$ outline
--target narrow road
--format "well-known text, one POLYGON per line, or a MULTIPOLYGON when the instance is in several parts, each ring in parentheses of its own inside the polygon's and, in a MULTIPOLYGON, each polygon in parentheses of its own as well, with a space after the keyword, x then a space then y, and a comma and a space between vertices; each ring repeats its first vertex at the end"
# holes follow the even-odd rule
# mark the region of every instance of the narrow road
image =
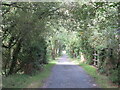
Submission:
POLYGON ((82 67, 81 67, 77 65, 76 65, 68 60, 68 57, 65 55, 64 55, 58 60, 57 65, 54 66, 52 70, 52 73, 45 83, 43 87, 44 88, 96 88, 98 87, 94 81, 94 79, 87 74, 82 67))

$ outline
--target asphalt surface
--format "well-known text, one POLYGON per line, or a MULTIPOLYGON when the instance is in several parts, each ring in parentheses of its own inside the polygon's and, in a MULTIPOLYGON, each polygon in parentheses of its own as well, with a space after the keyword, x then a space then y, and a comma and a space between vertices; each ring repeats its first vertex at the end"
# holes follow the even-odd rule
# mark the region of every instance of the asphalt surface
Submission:
POLYGON ((86 73, 83 68, 77 65, 76 65, 69 60, 68 61, 68 57, 65 55, 63 55, 58 61, 56 65, 54 66, 52 70, 52 74, 50 76, 46 81, 43 86, 43 88, 98 88, 98 87, 93 78, 86 73))

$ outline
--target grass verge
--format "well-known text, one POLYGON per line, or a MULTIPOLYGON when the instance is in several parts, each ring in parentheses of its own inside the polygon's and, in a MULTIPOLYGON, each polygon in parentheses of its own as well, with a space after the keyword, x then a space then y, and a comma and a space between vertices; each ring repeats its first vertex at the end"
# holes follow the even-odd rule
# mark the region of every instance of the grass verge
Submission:
POLYGON ((12 75, 5 78, 3 78, 3 88, 40 88, 43 84, 46 78, 48 78, 51 73, 52 66, 53 67, 56 63, 55 59, 54 61, 48 62, 50 63, 44 66, 44 70, 38 73, 36 73, 36 74, 31 76, 23 74, 19 75, 21 74, 12 75))
POLYGON ((107 76, 101 74, 97 72, 97 68, 94 67, 94 66, 86 64, 82 62, 79 61, 81 60, 74 59, 70 59, 73 61, 78 65, 80 65, 82 68, 83 66, 83 68, 90 76, 94 78, 96 82, 99 86, 101 88, 117 88, 117 86, 112 83, 107 76))

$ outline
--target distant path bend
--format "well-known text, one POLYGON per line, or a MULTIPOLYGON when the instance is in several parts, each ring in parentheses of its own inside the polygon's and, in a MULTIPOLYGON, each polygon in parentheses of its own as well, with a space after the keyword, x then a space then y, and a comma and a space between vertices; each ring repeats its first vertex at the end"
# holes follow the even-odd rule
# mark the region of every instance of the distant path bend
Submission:
POLYGON ((70 62, 70 61, 66 55, 64 55, 58 60, 57 65, 54 66, 52 70, 52 73, 48 79, 43 86, 43 88, 96 88, 98 87, 93 78, 88 75, 84 70, 83 68, 79 66, 74 64, 75 63, 70 62))

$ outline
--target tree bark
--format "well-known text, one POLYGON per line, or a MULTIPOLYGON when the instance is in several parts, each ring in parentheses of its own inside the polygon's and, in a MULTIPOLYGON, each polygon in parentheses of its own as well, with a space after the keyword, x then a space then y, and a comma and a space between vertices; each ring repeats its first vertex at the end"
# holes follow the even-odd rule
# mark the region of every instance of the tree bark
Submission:
POLYGON ((16 66, 18 55, 20 51, 21 47, 22 39, 20 39, 17 44, 16 47, 13 52, 13 57, 12 61, 9 72, 8 71, 8 75, 10 75, 14 73, 14 70, 16 66))

